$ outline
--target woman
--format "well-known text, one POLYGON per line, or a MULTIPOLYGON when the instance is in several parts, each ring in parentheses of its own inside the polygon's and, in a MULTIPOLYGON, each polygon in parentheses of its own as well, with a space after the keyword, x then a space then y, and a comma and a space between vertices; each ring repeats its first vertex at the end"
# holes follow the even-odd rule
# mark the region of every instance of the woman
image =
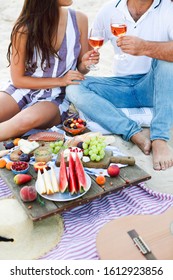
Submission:
POLYGON ((65 86, 78 83, 73 80, 83 80, 85 75, 88 71, 86 67, 90 62, 90 56, 93 55, 96 63, 98 56, 92 51, 88 51, 88 23, 87 18, 84 14, 65 8, 72 4, 72 0, 25 0, 21 13, 15 24, 11 34, 11 42, 9 46, 7 56, 10 66, 12 82, 9 82, 0 93, 0 102, 1 106, 0 115, 0 141, 2 141, 19 136, 34 128, 48 128, 61 123, 66 116, 68 108, 68 102, 64 99, 65 93, 65 86))

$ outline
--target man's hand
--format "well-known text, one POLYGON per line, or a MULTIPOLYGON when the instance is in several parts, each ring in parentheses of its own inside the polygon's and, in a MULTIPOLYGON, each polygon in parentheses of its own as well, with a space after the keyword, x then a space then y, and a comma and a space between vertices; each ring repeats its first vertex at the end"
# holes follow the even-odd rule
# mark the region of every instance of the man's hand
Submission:
POLYGON ((122 36, 117 39, 117 46, 121 48, 124 53, 128 53, 129 54, 138 56, 145 55, 145 45, 146 41, 138 37, 132 36, 122 36))

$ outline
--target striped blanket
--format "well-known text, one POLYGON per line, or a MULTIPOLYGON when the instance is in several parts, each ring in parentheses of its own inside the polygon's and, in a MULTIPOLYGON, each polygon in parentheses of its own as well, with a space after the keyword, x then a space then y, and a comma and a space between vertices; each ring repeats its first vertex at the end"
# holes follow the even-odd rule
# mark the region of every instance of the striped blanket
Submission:
MULTIPOLYGON (((60 242, 56 247, 41 258, 39 259, 52 260, 71 260, 98 259, 95 242, 97 233, 103 225, 113 219, 123 216, 133 214, 159 214, 165 211, 170 207, 173 206, 173 195, 158 193, 148 189, 144 184, 140 184, 140 185, 127 188, 123 190, 93 201, 85 205, 77 207, 69 211, 62 214, 64 222, 65 231, 60 242)), ((0 198, 6 197, 12 194, 0 177, 0 198)))

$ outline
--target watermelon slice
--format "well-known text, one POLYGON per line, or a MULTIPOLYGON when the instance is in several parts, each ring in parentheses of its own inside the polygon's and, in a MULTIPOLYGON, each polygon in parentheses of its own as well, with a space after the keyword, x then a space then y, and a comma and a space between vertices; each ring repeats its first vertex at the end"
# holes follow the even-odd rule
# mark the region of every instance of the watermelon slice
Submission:
POLYGON ((60 162, 59 180, 59 189, 61 193, 63 193, 67 190, 68 186, 68 180, 67 171, 66 164, 64 159, 64 155, 62 151, 61 155, 60 162))
POLYGON ((72 153, 70 153, 69 156, 69 183, 68 187, 69 191, 71 194, 72 196, 74 193, 78 193, 78 183, 76 173, 76 169, 75 162, 73 158, 72 153))
POLYGON ((81 161, 77 153, 76 154, 76 159, 75 163, 76 167, 76 172, 78 183, 78 188, 80 193, 81 193, 87 190, 87 181, 85 172, 81 161))

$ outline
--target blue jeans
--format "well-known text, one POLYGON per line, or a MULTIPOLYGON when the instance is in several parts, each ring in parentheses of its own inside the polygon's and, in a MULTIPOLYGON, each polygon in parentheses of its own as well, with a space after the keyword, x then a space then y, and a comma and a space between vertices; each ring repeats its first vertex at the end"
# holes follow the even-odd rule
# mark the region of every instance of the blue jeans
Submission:
POLYGON ((86 76, 86 79, 79 84, 81 85, 71 85, 66 88, 66 98, 75 105, 76 108, 81 111, 92 120, 100 124, 104 128, 115 134, 121 135, 123 139, 128 141, 133 135, 141 131, 142 129, 136 122, 128 118, 119 108, 125 108, 153 107, 154 113, 150 128, 150 140, 161 139, 168 141, 170 137, 170 129, 173 124, 173 63, 159 60, 153 60, 150 71, 146 74, 125 76, 126 77, 94 77, 86 76))

